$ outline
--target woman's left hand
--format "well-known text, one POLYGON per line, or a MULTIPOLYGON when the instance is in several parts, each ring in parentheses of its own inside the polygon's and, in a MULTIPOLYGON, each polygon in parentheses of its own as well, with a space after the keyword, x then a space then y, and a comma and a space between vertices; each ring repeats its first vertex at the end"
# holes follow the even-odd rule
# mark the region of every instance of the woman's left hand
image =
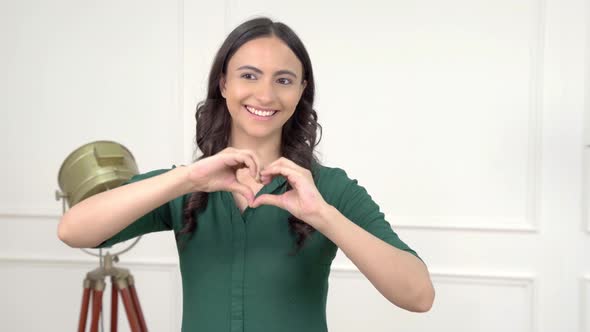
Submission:
POLYGON ((261 195, 254 200, 252 207, 255 208, 261 205, 273 205, 288 211, 297 218, 309 224, 316 229, 318 228, 319 216, 327 204, 319 192, 313 180, 312 174, 309 170, 298 165, 286 158, 281 157, 269 165, 261 172, 260 171, 262 184, 268 184, 274 176, 281 175, 286 178, 292 189, 280 195, 266 194, 261 195))

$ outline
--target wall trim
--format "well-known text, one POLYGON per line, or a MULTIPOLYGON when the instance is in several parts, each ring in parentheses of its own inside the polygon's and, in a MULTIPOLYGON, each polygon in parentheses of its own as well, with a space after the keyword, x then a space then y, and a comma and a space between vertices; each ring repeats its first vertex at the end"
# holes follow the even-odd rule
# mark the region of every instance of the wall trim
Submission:
MULTIPOLYGON (((448 284, 476 284, 492 286, 522 287, 529 297, 530 322, 528 331, 533 332, 537 331, 538 321, 537 298, 537 276, 527 273, 516 273, 457 270, 432 270, 431 275, 434 282, 448 284)), ((97 266, 98 262, 96 258, 76 258, 72 259, 37 256, 0 256, 0 266, 18 266, 22 265, 40 267, 78 268, 82 267, 90 269, 97 266)), ((179 284, 181 281, 178 276, 180 274, 178 261, 172 259, 125 259, 124 266, 134 270, 152 270, 164 272, 168 272, 171 283, 179 284)), ((331 276, 338 278, 364 279, 364 276, 356 267, 342 264, 334 264, 331 269, 331 276)), ((181 311, 174 307, 169 312, 172 321, 180 325, 181 311)), ((583 294, 584 287, 590 287, 590 275, 586 275, 581 280, 580 286, 583 294)), ((590 323, 583 316, 580 321, 581 331, 590 323)), ((183 294, 171 294, 173 302, 176 298, 178 305, 183 306, 179 300, 183 294)), ((586 300, 582 297, 580 306, 583 313, 587 305, 586 300)))
MULTIPOLYGON (((91 268, 98 265, 98 259, 89 257, 87 258, 58 258, 51 256, 12 256, 0 255, 0 265, 18 265, 23 264, 37 266, 49 266, 72 267, 88 266, 91 268)), ((171 269, 175 271, 178 269, 178 262, 171 259, 158 259, 154 260, 140 259, 125 259, 123 264, 143 269, 147 267, 152 270, 167 271, 171 269)))
POLYGON ((10 210, 0 211, 0 221, 4 220, 27 219, 34 219, 55 220, 59 220, 62 215, 55 212, 56 211, 52 211, 41 209, 37 209, 37 211, 33 210, 26 211, 10 210))
MULTIPOLYGON (((184 107, 185 79, 184 77, 185 65, 184 61, 185 57, 185 26, 184 9, 185 5, 184 0, 177 0, 177 32, 178 44, 177 53, 177 73, 176 91, 177 123, 177 129, 175 136, 179 143, 184 141, 184 107)), ((185 160, 184 157, 184 144, 179 144, 176 142, 171 142, 171 149, 176 152, 174 154, 176 160, 175 165, 183 164, 185 160)))
POLYGON ((469 217, 462 216, 458 217, 447 216, 443 217, 429 216, 431 217, 395 216, 395 222, 391 222, 392 226, 396 229, 423 230, 440 230, 463 231, 500 232, 517 232, 532 233, 539 232, 535 222, 531 222, 532 219, 528 217, 522 218, 499 218, 475 216, 469 217), (468 220, 474 224, 466 226, 468 220), (456 222, 459 220, 467 220, 464 222, 456 222))
MULTIPOLYGON (((582 152, 582 181, 583 185, 582 194, 582 227, 589 236, 590 234, 590 169, 590 145, 585 145, 585 148, 582 152)), ((586 121, 590 123, 590 119, 589 120, 586 121)), ((590 115, 586 117, 590 118, 590 115)))
MULTIPOLYGON (((72 259, 36 256, 0 256, 0 267, 23 266, 39 268, 56 268, 65 269, 82 268, 90 270, 94 268, 98 267, 98 259, 94 258, 88 258, 82 259, 78 258, 72 259)), ((167 272, 169 283, 179 285, 181 282, 178 263, 173 260, 163 260, 127 259, 121 264, 133 271, 150 271, 167 272)), ((181 331, 182 310, 177 310, 182 307, 182 294, 177 291, 171 294, 170 300, 175 304, 168 309, 168 314, 173 324, 172 328, 176 331, 181 331)), ((80 280, 82 285, 83 276, 81 274, 80 280)))
POLYGON ((590 274, 588 274, 583 276, 580 280, 580 290, 579 294, 580 294, 579 304, 580 312, 579 310, 580 322, 579 320, 580 326, 580 332, 590 332, 590 318, 585 315, 585 312, 589 310, 588 306, 590 305, 590 299, 586 295, 588 290, 590 290, 590 274))
MULTIPOLYGON (((536 275, 525 273, 516 273, 476 271, 452 270, 434 270, 430 272, 433 282, 447 284, 475 284, 493 286, 506 286, 523 288, 527 295, 528 299, 530 314, 528 331, 533 332, 537 331, 539 317, 538 312, 537 278, 536 275)), ((343 278, 364 279, 364 276, 356 267, 340 264, 332 266, 331 276, 338 278, 343 278)), ((590 276, 587 281, 590 288, 590 276)))
MULTIPOLYGON (((396 222, 391 224, 398 229, 420 229, 437 230, 441 229, 475 231, 495 231, 538 232, 540 209, 539 203, 541 198, 542 141, 543 85, 543 76, 544 43, 546 26, 545 19, 545 0, 536 0, 530 13, 532 18, 530 58, 529 101, 528 117, 530 125, 528 135, 525 210, 525 216, 516 218, 488 218, 479 216, 463 217, 443 217, 431 216, 427 217, 397 216, 393 214, 387 214, 395 217, 396 222)), ((590 233, 590 221, 587 229, 590 233)))

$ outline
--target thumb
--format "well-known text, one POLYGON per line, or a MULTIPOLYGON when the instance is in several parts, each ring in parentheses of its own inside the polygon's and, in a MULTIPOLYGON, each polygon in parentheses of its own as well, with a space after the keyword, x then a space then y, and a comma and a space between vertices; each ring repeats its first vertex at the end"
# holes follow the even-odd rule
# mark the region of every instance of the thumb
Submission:
POLYGON ((285 209, 283 202, 281 198, 282 195, 263 194, 263 195, 258 196, 254 201, 252 205, 253 209, 261 205, 273 205, 278 207, 282 209, 285 209))

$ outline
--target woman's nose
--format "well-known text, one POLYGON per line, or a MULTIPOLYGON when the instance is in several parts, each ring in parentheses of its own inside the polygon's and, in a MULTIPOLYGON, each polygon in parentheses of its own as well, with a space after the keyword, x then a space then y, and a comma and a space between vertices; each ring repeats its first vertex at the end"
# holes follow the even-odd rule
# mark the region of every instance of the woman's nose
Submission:
POLYGON ((276 96, 275 93, 273 85, 272 87, 272 82, 261 82, 257 87, 255 94, 256 99, 261 103, 260 107, 261 106, 272 104, 275 100, 276 96))

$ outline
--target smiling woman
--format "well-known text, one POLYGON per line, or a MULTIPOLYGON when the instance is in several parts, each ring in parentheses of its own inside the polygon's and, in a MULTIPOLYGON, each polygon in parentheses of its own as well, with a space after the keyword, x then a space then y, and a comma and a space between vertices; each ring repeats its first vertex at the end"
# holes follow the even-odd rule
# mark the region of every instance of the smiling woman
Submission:
MULTIPOLYGON (((258 156, 263 167, 283 156, 304 168, 311 169, 313 164, 320 164, 313 151, 319 142, 316 135, 319 128, 321 140, 321 126, 317 121, 317 113, 313 108, 315 89, 312 65, 307 50, 296 34, 285 24, 264 18, 246 21, 229 34, 216 55, 209 76, 207 98, 196 107, 197 126, 196 130, 197 144, 202 153, 201 159, 214 155, 228 147, 252 150, 258 156)), ((185 213, 188 217, 181 234, 190 234, 196 226, 194 211, 205 205, 208 194, 204 191, 191 194, 185 213)), ((297 242, 300 246, 306 237, 315 230, 307 224, 291 216, 289 220, 290 229, 297 237, 297 242)), ((251 183, 250 189, 255 193, 260 189, 252 178, 248 178, 245 172, 238 170, 237 175, 241 183, 251 183)), ((241 211, 249 204, 244 196, 233 193, 233 198, 241 211)))
POLYGON ((220 80, 221 95, 226 99, 226 104, 232 119, 232 124, 229 145, 238 148, 253 148, 256 144, 255 140, 261 139, 267 142, 275 142, 275 149, 269 161, 276 160, 281 152, 277 149, 280 144, 282 127, 292 116, 306 86, 307 82, 301 79, 303 69, 301 63, 291 49, 279 38, 272 36, 258 38, 247 42, 237 50, 228 62, 226 71, 220 80), (261 126, 254 120, 271 120, 261 126))
POLYGON ((182 331, 285 331, 327 331, 326 308, 330 267, 338 249, 342 250, 384 297, 394 304, 407 310, 421 312, 429 310, 434 300, 434 291, 427 268, 415 251, 399 238, 367 191, 341 169, 321 165, 315 155, 316 131, 321 129, 314 108, 314 82, 311 61, 301 41, 288 26, 265 18, 258 18, 244 23, 231 32, 218 51, 211 69, 206 99, 197 105, 196 143, 203 154, 191 165, 154 171, 136 176, 125 185, 91 197, 72 207, 63 217, 59 227, 59 237, 71 246, 88 247, 105 247, 149 232, 173 230, 176 236, 183 284, 183 314, 182 331))

